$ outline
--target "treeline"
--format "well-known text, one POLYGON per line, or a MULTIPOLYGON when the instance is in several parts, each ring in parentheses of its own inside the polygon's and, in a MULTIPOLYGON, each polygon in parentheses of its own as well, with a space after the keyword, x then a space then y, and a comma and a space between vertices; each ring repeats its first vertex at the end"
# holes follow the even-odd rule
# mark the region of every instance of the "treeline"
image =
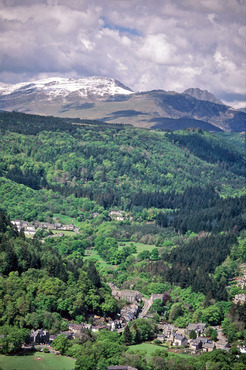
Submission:
POLYGON ((3 133, 7 130, 18 133, 26 135, 36 135, 42 131, 63 131, 71 133, 76 133, 77 129, 83 125, 88 125, 95 126, 94 129, 96 130, 103 127, 118 128, 125 126, 122 124, 113 124, 115 125, 105 124, 104 122, 96 120, 90 120, 75 118, 62 118, 50 116, 43 116, 31 114, 27 114, 15 111, 9 112, 0 111, 0 129, 3 133))

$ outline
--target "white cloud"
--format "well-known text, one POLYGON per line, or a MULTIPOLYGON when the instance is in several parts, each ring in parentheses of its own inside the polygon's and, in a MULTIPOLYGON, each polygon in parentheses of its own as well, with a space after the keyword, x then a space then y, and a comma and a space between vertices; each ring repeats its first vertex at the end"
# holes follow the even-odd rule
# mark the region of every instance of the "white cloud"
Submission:
POLYGON ((144 38, 143 45, 139 49, 137 53, 140 58, 145 60, 149 60, 155 64, 165 65, 166 64, 170 64, 174 63, 175 58, 175 54, 176 48, 168 42, 166 36, 163 34, 158 34, 154 35, 148 35, 144 38))
POLYGON ((0 82, 17 82, 48 75, 71 76, 103 75, 116 78, 136 91, 161 88, 167 90, 182 91, 190 87, 206 88, 220 97, 225 90, 232 94, 245 94, 245 37, 246 29, 244 20, 246 11, 244 0, 156 0, 152 2, 145 0, 31 0, 0 0, 0 41, 1 45, 0 56, 0 82))

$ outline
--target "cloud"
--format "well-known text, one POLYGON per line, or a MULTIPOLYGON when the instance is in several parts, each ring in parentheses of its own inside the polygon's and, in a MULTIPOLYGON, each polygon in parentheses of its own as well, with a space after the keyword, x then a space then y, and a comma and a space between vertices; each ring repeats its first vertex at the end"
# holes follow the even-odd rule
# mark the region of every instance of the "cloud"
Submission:
POLYGON ((146 0, 31 0, 0 0, 0 82, 11 83, 55 75, 75 77, 94 75, 101 75, 116 78, 136 91, 143 90, 158 89, 182 91, 190 87, 199 87, 210 91, 221 98, 235 94, 240 97, 245 94, 245 50, 245 3, 241 0, 156 0, 152 2, 146 0))

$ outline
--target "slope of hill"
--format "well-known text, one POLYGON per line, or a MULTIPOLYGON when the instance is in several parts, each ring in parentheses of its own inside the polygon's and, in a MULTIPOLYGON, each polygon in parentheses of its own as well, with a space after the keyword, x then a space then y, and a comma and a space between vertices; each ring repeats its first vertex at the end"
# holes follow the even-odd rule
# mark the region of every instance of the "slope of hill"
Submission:
POLYGON ((0 91, 0 109, 10 111, 14 110, 22 112, 64 117, 100 120, 115 123, 125 123, 140 127, 156 127, 168 129, 181 129, 186 128, 188 124, 187 120, 191 120, 190 124, 195 127, 199 127, 211 131, 245 131, 246 114, 223 104, 209 92, 196 89, 188 89, 183 94, 158 90, 136 93, 116 80, 99 77, 90 77, 76 80, 60 78, 56 78, 2 87, 0 91))
MULTIPOLYGON (((49 330, 52 334, 67 330, 68 322, 91 322, 96 313, 108 319, 113 318, 122 306, 122 299, 118 303, 111 295, 110 289, 106 282, 113 282, 123 289, 134 289, 147 296, 164 293, 165 303, 151 306, 162 315, 161 319, 184 329, 189 323, 205 322, 208 326, 221 324, 230 342, 245 338, 245 307, 231 303, 235 295, 242 292, 236 285, 228 286, 239 271, 239 264, 246 263, 245 246, 245 220, 243 216, 245 208, 244 186, 245 182, 244 137, 241 133, 207 132, 200 129, 190 129, 175 131, 151 130, 124 125, 114 125, 96 121, 38 116, 14 112, 0 113, 0 192, 1 206, 11 218, 29 221, 29 225, 40 227, 32 240, 25 237, 23 230, 18 232, 4 212, 0 209, 0 267, 2 288, 0 296, 1 312, 0 325, 4 325, 4 333, 19 333, 20 328, 43 328, 49 330), (73 223, 80 228, 71 234, 64 235, 52 234, 50 222, 73 223), (137 250, 137 243, 141 244, 141 250, 137 250), (46 221, 41 227, 39 221, 46 221)), ((82 331, 80 341, 76 338, 73 342, 64 337, 66 344, 66 355, 78 358, 82 365, 87 361, 97 346, 102 349, 100 338, 105 340, 105 350, 101 351, 108 358, 108 348, 112 348, 113 365, 121 355, 122 348, 115 354, 115 339, 122 343, 120 334, 99 330, 95 335, 82 331), (80 357, 85 349, 88 356, 80 357), (110 335, 112 343, 106 340, 110 335)), ((155 332, 153 320, 141 319, 132 321, 130 325, 142 328, 153 325, 152 340, 155 332)), ((146 340, 146 336, 138 337, 138 341, 146 340)), ((1 335, 1 343, 6 338, 1 335)), ((91 368, 96 368, 96 362, 91 368)))
MULTIPOLYGON (((244 183, 244 154, 242 148, 237 149, 234 144, 220 136, 215 136, 204 131, 194 129, 172 133, 133 128, 127 125, 108 125, 97 122, 84 121, 73 125, 70 120, 36 116, 13 112, 0 114, 0 127, 2 132, 0 173, 2 177, 11 180, 14 187, 19 183, 38 192, 31 195, 31 203, 28 195, 23 205, 23 191, 11 192, 11 183, 2 182, 2 201, 7 208, 14 198, 15 210, 25 209, 27 202, 32 209, 37 199, 42 205, 38 213, 47 213, 54 205, 45 206, 45 202, 49 202, 50 195, 46 194, 38 196, 39 192, 50 190, 62 197, 88 198, 107 209, 114 206, 129 210, 136 206, 164 208, 165 201, 168 209, 168 195, 170 191, 179 194, 184 192, 186 188, 197 187, 205 188, 211 185, 222 195, 242 195, 244 183), (10 200, 8 193, 13 194, 10 200), (18 192, 22 193, 18 200, 18 192), (46 201, 40 201, 43 196, 46 201)), ((20 213, 15 215, 11 212, 14 217, 21 217, 20 213)))

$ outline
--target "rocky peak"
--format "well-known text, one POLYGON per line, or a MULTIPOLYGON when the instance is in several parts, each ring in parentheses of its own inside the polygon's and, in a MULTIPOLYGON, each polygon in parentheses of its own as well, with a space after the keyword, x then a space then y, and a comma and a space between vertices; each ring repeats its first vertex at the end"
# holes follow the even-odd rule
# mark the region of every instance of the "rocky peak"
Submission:
POLYGON ((202 100, 207 101, 218 104, 224 105, 224 103, 220 100, 218 99, 212 94, 206 90, 202 90, 198 88, 190 88, 186 90, 183 93, 191 96, 198 100, 202 100))

